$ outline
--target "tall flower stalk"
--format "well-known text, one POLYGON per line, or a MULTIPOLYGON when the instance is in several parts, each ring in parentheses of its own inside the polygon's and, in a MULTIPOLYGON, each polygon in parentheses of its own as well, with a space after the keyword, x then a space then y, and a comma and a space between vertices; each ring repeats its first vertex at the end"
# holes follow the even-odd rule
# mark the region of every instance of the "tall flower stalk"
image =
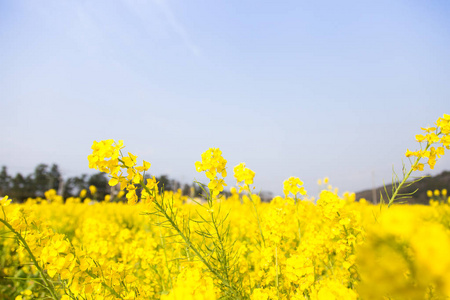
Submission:
POLYGON ((3 218, 0 218, 0 222, 15 236, 19 243, 27 252, 32 261, 33 265, 35 266, 38 271, 43 283, 43 285, 52 299, 57 300, 59 299, 56 292, 53 284, 38 262, 36 258, 25 239, 19 231, 15 230, 13 226, 9 223, 5 212, 4 207, 10 204, 11 200, 8 200, 8 196, 5 196, 0 202, 1 207, 3 215, 3 218))
POLYGON ((225 185, 224 179, 226 175, 226 161, 222 156, 222 152, 217 148, 210 148, 202 154, 202 161, 194 163, 198 172, 204 172, 210 181, 207 187, 200 184, 206 199, 206 203, 196 202, 203 211, 198 211, 197 220, 190 216, 186 218, 179 215, 179 211, 174 205, 173 199, 165 199, 162 187, 158 187, 158 183, 154 177, 145 181, 145 172, 151 167, 150 163, 144 161, 142 166, 137 166, 137 157, 129 152, 127 157, 122 154, 123 142, 116 143, 112 140, 96 142, 92 146, 93 154, 89 155, 90 167, 98 169, 109 174, 111 178, 109 184, 113 186, 119 183, 121 188, 127 190, 126 198, 129 204, 135 204, 139 199, 137 190, 141 190, 140 200, 151 207, 149 214, 155 215, 162 221, 157 224, 172 229, 185 245, 188 256, 190 250, 196 257, 217 280, 224 295, 230 299, 244 299, 244 291, 237 271, 237 256, 230 238, 230 229, 227 221, 228 213, 222 213, 218 196, 225 185), (196 229, 192 231, 194 222, 196 229), (202 242, 198 242, 198 236, 202 242))
POLYGON ((406 150, 405 156, 410 160, 411 165, 408 171, 403 165, 402 171, 403 175, 402 179, 398 184, 398 178, 395 173, 392 182, 392 190, 391 197, 385 187, 385 192, 388 202, 387 204, 389 208, 396 201, 410 197, 415 191, 408 193, 401 193, 400 189, 411 186, 414 183, 420 181, 423 177, 408 182, 408 180, 414 171, 423 171, 426 163, 429 165, 430 169, 434 169, 437 159, 444 155, 446 149, 450 149, 450 115, 444 114, 442 118, 438 118, 434 127, 421 128, 424 134, 419 134, 415 136, 416 141, 420 143, 420 149, 415 151, 406 150), (426 162, 422 162, 422 160, 426 160, 426 162))

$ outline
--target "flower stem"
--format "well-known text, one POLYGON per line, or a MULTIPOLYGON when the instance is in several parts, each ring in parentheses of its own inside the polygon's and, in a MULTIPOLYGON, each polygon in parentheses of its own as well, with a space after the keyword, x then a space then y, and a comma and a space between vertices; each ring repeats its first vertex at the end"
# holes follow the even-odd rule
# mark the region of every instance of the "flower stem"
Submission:
MULTIPOLYGON (((408 172, 404 175, 403 179, 397 187, 393 193, 389 200, 388 207, 388 208, 394 203, 395 199, 403 185, 404 185, 410 176, 411 174, 416 168, 419 163, 419 162, 422 157, 420 156, 418 156, 415 161, 411 166, 411 167, 408 172)), ((428 143, 425 149, 426 152, 430 146, 430 144, 428 143)))
POLYGON ((58 300, 58 298, 54 289, 53 284, 52 284, 48 281, 47 277, 44 272, 44 271, 38 263, 36 258, 29 247, 27 243, 20 233, 15 230, 6 220, 0 218, 0 222, 4 224, 19 240, 22 244, 30 256, 33 262, 33 263, 38 270, 40 274, 40 275, 44 282, 46 287, 50 293, 52 299, 58 300))

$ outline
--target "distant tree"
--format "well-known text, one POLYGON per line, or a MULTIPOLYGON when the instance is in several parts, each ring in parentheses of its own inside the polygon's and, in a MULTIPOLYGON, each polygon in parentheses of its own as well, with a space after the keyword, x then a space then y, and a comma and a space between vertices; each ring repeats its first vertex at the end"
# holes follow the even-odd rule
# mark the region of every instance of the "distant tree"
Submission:
POLYGON ((163 188, 167 191, 170 190, 171 186, 170 187, 170 182, 167 175, 162 175, 158 177, 156 177, 156 179, 159 183, 158 187, 163 188))
POLYGON ((68 178, 65 183, 64 192, 64 196, 65 198, 73 196, 78 196, 81 190, 83 189, 87 189, 89 185, 88 186, 87 179, 87 175, 85 174, 81 174, 83 175, 76 177, 78 176, 68 178))
POLYGON ((29 183, 32 184, 36 194, 36 196, 40 196, 40 197, 44 196, 45 190, 46 192, 49 188, 49 183, 48 170, 47 172, 48 165, 44 164, 39 164, 35 169, 33 174, 33 178, 32 182, 29 183))
POLYGON ((2 169, 0 173, 0 196, 4 196, 8 194, 11 186, 11 177, 8 175, 6 166, 2 166, 2 169))
POLYGON ((15 177, 12 180, 12 189, 14 190, 19 189, 23 189, 25 186, 25 179, 21 173, 17 173, 15 177))
POLYGON ((31 197, 35 197, 35 188, 33 182, 33 178, 30 174, 26 177, 24 177, 21 173, 17 173, 15 177, 12 180, 11 188, 9 192, 9 196, 13 199, 18 200, 16 201, 22 202, 28 198, 31 197))
POLYGON ((198 184, 194 183, 194 197, 202 197, 204 193, 204 192, 200 186, 198 184))
POLYGON ((261 201, 266 202, 270 202, 273 198, 273 193, 271 192, 265 191, 261 191, 260 194, 261 201))
POLYGON ((109 179, 107 177, 105 173, 98 172, 100 173, 98 173, 90 176, 90 177, 87 183, 89 187, 91 184, 97 188, 97 199, 104 199, 105 195, 110 193, 110 187, 108 183, 109 179))
MULTIPOLYGON (((78 176, 67 178, 64 183, 62 189, 62 177, 57 164, 52 164, 50 168, 47 164, 40 164, 35 168, 33 173, 25 177, 18 172, 15 177, 8 175, 6 166, 3 166, 0 172, 0 195, 5 194, 16 200, 21 201, 25 200, 29 197, 44 197, 45 190, 54 189, 61 192, 64 198, 78 196, 81 190, 85 189, 88 190, 91 185, 95 186, 97 190, 96 195, 96 199, 104 199, 104 196, 111 193, 111 188, 108 183, 109 179, 106 174, 101 172, 89 176, 85 174, 78 176)), ((167 174, 155 178, 159 182, 158 187, 162 188, 166 191, 172 191, 176 192, 178 189, 182 189, 182 194, 188 196, 203 197, 204 192, 198 184, 186 184, 182 185, 179 181, 169 178, 167 174)), ((151 174, 146 174, 143 180, 152 178, 151 174)), ((140 195, 141 191, 139 188, 136 194, 140 195)), ((224 194, 229 195, 229 191, 223 191, 224 194)))
POLYGON ((49 185, 49 189, 53 189, 58 190, 60 183, 62 177, 58 167, 58 165, 54 164, 51 167, 49 173, 48 171, 49 185))
POLYGON ((50 189, 58 190, 60 183, 61 178, 61 174, 57 165, 53 164, 49 170, 47 164, 39 164, 35 169, 32 177, 32 182, 30 182, 33 186, 36 196, 43 197, 45 192, 50 189))
POLYGON ((182 194, 187 196, 191 196, 191 186, 187 184, 184 184, 182 191, 182 194))
POLYGON ((74 186, 72 180, 74 179, 70 177, 71 178, 67 178, 64 183, 63 197, 66 198, 75 196, 74 193, 74 186))
POLYGON ((171 179, 170 182, 170 190, 175 192, 178 191, 179 188, 181 188, 181 183, 174 179, 171 179))

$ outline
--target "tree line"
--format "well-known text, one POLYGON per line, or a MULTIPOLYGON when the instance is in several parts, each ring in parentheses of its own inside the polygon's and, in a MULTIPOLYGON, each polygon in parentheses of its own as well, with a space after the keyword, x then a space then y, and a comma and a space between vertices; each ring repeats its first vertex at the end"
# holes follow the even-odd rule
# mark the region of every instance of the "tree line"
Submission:
MULTIPOLYGON (((20 172, 14 175, 9 175, 6 166, 2 166, 0 174, 0 196, 8 195, 12 199, 18 202, 22 202, 29 198, 44 197, 44 193, 50 189, 56 190, 58 194, 65 198, 78 196, 82 190, 88 190, 90 186, 95 186, 97 190, 96 194, 96 198, 100 200, 104 199, 105 195, 111 194, 112 189, 108 183, 109 180, 105 173, 100 172, 90 175, 84 174, 64 179, 57 164, 53 164, 50 166, 46 164, 40 164, 35 167, 33 174, 23 175, 20 172)), ((200 196, 202 192, 201 188, 194 184, 182 184, 178 181, 170 178, 166 175, 156 176, 160 187, 167 191, 173 191, 182 190, 183 195, 194 196, 200 196)))

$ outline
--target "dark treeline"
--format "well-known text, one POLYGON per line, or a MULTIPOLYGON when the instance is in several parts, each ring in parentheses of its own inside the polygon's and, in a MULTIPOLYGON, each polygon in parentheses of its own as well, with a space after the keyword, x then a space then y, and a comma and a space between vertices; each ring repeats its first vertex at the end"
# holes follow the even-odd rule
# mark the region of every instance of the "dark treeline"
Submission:
MULTIPOLYGON (((57 164, 53 164, 50 166, 46 164, 39 164, 32 174, 25 175, 18 173, 15 175, 9 175, 6 166, 3 166, 0 173, 0 196, 8 195, 12 199, 21 203, 28 198, 43 197, 46 190, 54 189, 65 198, 78 196, 81 190, 86 189, 87 191, 90 185, 97 187, 96 198, 102 200, 106 194, 111 194, 111 188, 108 183, 108 178, 105 173, 100 172, 89 176, 85 174, 65 179, 64 180, 57 164)), ((160 187, 164 187, 165 191, 173 191, 182 190, 183 195, 193 196, 197 196, 201 195, 201 188, 195 185, 182 184, 174 179, 170 179, 167 175, 162 175, 158 177, 155 175, 160 187)))

